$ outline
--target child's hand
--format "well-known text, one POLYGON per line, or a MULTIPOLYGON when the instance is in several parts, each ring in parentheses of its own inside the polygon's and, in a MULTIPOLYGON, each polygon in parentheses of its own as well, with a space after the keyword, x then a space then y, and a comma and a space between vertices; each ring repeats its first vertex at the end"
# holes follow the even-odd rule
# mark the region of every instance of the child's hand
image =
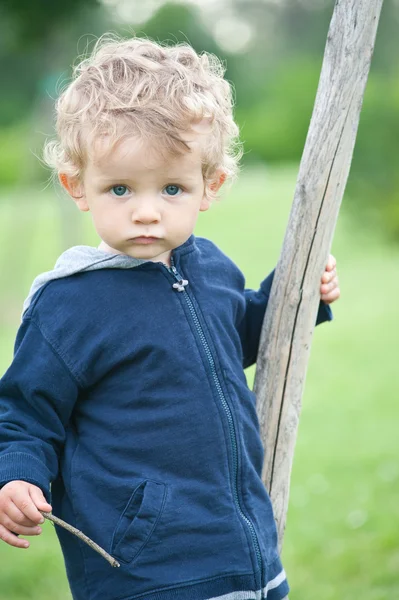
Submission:
POLYGON ((330 304, 340 298, 340 294, 339 283, 336 271, 336 261, 334 257, 330 254, 326 268, 322 276, 321 281, 321 285, 320 289, 321 299, 325 304, 330 304))
POLYGON ((40 488, 24 481, 13 481, 6 484, 0 490, 0 538, 9 545, 21 548, 25 548, 29 547, 29 542, 16 536, 19 535, 39 535, 42 529, 37 525, 45 520, 39 511, 51 512, 52 508, 46 501, 40 488))

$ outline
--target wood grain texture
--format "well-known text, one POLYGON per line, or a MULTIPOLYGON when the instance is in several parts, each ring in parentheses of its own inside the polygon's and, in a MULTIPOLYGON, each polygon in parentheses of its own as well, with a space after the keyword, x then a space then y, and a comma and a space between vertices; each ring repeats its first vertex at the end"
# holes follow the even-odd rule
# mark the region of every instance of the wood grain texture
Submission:
POLYGON ((383 0, 337 0, 329 29, 320 79, 314 108, 302 158, 292 208, 263 326, 258 356, 254 390, 257 397, 257 405, 265 456, 262 476, 272 500, 281 549, 287 513, 290 477, 304 385, 312 338, 320 297, 320 280, 326 264, 350 167, 364 93, 371 61, 379 18, 383 0))

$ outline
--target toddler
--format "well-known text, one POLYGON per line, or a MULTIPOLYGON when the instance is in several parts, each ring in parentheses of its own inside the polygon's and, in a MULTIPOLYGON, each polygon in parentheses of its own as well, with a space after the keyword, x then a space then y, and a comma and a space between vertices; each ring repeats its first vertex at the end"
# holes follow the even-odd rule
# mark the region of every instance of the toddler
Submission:
MULTIPOLYGON (((90 211, 101 242, 98 248, 79 245, 63 253, 53 271, 38 276, 26 301, 11 366, 0 381, 0 537, 9 545, 25 549, 30 543, 18 536, 39 535, 43 511, 50 511, 84 532, 119 561, 120 568, 111 568, 102 557, 70 533, 57 528, 74 600, 276 600, 286 597, 289 589, 278 551, 272 507, 261 479, 263 455, 253 393, 248 389, 243 369, 256 361, 260 332, 274 273, 268 276, 257 291, 245 289, 243 273, 210 241, 192 235, 199 212, 207 210, 225 180, 235 176, 241 151, 232 114, 232 93, 219 60, 205 53, 199 56, 188 44, 164 47, 149 40, 134 39, 99 40, 91 57, 76 67, 74 77, 57 102, 57 141, 47 144, 44 157, 81 211, 90 211)), ((318 322, 332 319, 328 305, 340 295, 334 261, 331 256, 322 279, 318 322)))

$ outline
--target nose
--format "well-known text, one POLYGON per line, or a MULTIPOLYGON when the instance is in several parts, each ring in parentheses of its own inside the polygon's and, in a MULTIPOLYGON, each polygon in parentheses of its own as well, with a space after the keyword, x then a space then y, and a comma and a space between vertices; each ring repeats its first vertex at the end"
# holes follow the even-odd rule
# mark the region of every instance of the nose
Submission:
POLYGON ((139 199, 136 197, 133 205, 132 212, 132 219, 133 223, 138 224, 144 224, 146 225, 155 223, 159 223, 161 218, 159 209, 156 202, 147 197, 145 198, 139 199))

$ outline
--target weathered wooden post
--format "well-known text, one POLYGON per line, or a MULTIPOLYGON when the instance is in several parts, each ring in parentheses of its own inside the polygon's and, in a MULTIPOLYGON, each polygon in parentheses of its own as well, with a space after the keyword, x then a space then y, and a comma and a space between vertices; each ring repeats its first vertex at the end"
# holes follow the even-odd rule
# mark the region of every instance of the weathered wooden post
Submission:
POLYGON ((304 384, 312 337, 319 301, 320 280, 326 264, 352 157, 364 92, 372 56, 378 22, 383 0, 337 0, 328 34, 323 64, 314 109, 300 167, 291 213, 262 331, 254 389, 256 394, 265 456, 263 471, 263 480, 271 496, 278 529, 281 549, 288 505, 290 476, 304 384))

